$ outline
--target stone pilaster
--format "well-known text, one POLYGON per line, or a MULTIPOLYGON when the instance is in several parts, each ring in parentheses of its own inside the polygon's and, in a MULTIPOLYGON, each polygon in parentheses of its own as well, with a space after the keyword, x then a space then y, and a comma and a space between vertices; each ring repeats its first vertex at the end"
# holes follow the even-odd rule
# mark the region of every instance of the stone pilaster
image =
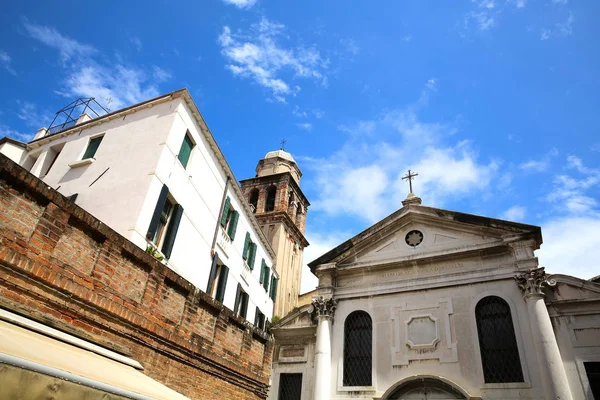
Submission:
POLYGON ((548 278, 543 268, 538 268, 516 275, 515 279, 527 304, 530 325, 541 371, 542 380, 547 399, 572 400, 572 397, 563 363, 544 298, 543 287, 547 286, 552 287, 557 283, 548 278))
POLYGON ((329 400, 331 389, 331 326, 337 303, 335 299, 322 296, 313 300, 312 304, 313 308, 313 316, 317 321, 317 326, 315 354, 315 371, 314 400, 329 400))

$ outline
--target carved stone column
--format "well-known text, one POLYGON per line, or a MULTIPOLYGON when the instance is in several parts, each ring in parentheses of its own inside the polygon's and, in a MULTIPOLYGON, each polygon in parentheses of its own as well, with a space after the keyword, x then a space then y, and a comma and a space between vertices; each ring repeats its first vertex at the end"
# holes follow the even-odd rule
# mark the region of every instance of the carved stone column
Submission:
POLYGON ((547 399, 573 400, 571 394, 565 370, 547 308, 544 301, 544 294, 542 290, 543 286, 554 286, 557 282, 548 279, 543 268, 536 268, 515 276, 518 285, 527 304, 530 324, 539 364, 544 389, 547 399))
POLYGON ((315 369, 314 400, 330 400, 331 366, 331 325, 337 304, 336 300, 332 298, 325 298, 322 296, 313 300, 312 304, 313 308, 313 316, 317 321, 316 345, 315 352, 315 369))

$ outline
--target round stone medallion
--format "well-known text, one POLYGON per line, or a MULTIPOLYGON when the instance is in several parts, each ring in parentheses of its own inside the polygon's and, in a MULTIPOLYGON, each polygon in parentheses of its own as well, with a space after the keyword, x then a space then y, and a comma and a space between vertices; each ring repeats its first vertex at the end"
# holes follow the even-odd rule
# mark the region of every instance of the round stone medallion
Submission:
POLYGON ((416 247, 421 244, 424 238, 423 233, 417 230, 412 230, 406 234, 405 239, 406 244, 412 247, 416 247))

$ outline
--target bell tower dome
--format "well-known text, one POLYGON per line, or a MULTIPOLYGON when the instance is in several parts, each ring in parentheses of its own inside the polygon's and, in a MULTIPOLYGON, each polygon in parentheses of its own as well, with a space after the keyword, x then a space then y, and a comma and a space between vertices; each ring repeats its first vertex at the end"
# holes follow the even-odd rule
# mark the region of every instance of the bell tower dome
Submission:
POLYGON ((253 211, 265 235, 268 239, 277 257, 276 269, 280 278, 277 288, 274 314, 282 318, 297 305, 301 279, 303 250, 309 244, 304 235, 307 209, 310 204, 300 188, 301 171, 290 153, 280 149, 266 154, 258 163, 255 177, 240 181, 242 191, 253 211))

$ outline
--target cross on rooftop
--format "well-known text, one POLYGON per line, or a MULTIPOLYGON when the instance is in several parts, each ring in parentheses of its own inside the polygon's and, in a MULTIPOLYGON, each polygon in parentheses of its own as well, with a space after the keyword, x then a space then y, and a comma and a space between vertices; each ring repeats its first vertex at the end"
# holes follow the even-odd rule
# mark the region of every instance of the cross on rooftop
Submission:
POLYGON ((412 173, 410 169, 409 168, 408 173, 406 176, 402 177, 402 180, 408 180, 410 189, 410 193, 413 193, 412 185, 412 181, 417 175, 418 177, 418 173, 412 173))
POLYGON ((284 150, 285 144, 287 143, 286 139, 282 139, 284 140, 281 140, 281 150, 284 150))

